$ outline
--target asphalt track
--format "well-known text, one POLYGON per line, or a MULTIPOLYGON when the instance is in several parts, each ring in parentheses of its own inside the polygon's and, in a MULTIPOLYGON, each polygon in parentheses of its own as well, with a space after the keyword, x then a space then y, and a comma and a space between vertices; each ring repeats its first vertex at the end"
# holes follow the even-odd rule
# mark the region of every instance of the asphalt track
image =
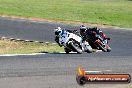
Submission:
MULTIPOLYGON (((105 73, 128 73, 132 75, 132 31, 130 30, 124 30, 105 28, 106 29, 102 29, 106 34, 107 35, 111 37, 110 45, 112 49, 111 53, 102 52, 87 54, 88 53, 78 54, 74 54, 54 53, 34 55, 29 55, 7 56, 0 56, 0 88, 83 88, 76 83, 76 71, 78 66, 80 65, 86 69, 90 71, 101 71, 105 73)), ((6 18, 0 18, 0 36, 10 37, 15 38, 33 40, 39 41, 54 42, 54 36, 53 29, 58 26, 69 29, 78 29, 80 25, 68 25, 60 23, 39 22, 35 22, 28 20, 13 20, 6 18)), ((84 88, 124 88, 130 86, 132 87, 130 82, 130 84, 88 84, 84 86, 82 87, 84 88)))

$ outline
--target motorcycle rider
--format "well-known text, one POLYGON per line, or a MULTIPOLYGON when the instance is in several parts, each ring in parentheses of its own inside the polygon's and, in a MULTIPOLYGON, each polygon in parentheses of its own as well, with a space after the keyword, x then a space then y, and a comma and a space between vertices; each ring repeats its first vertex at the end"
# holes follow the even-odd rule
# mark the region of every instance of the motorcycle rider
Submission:
POLYGON ((95 41, 96 41, 96 38, 103 34, 101 30, 96 27, 89 27, 89 28, 84 25, 81 25, 80 28, 80 34, 82 37, 84 42, 87 38, 88 42, 95 41))
POLYGON ((55 41, 59 44, 57 45, 62 46, 59 42, 59 34, 60 32, 64 33, 65 30, 68 30, 66 31, 71 32, 77 35, 78 35, 78 31, 76 30, 74 30, 62 29, 61 27, 58 27, 55 29, 54 30, 56 36, 55 37, 55 41))
POLYGON ((54 29, 55 35, 55 40, 60 47, 62 47, 62 46, 59 42, 59 33, 62 32, 61 28, 59 27, 54 29))
MULTIPOLYGON (((55 34, 55 41, 59 44, 57 45, 61 46, 63 45, 59 43, 59 35, 60 33, 63 34, 65 30, 66 30, 71 33, 73 33, 81 37, 81 36, 77 30, 72 30, 62 29, 59 27, 54 30, 55 34)), ((82 50, 87 52, 90 53, 92 52, 92 48, 91 47, 88 43, 88 42, 85 41, 83 44, 82 41, 80 42, 82 46, 82 50)))

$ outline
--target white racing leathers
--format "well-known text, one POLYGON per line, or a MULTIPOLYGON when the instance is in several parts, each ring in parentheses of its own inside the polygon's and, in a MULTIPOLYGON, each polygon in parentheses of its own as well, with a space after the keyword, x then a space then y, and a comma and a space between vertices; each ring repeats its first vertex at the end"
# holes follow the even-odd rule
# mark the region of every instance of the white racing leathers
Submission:
POLYGON ((88 42, 84 41, 82 44, 82 38, 78 35, 76 35, 76 34, 63 29, 59 34, 59 44, 63 46, 64 46, 65 52, 68 53, 72 51, 79 53, 82 53, 84 51, 88 52, 92 52, 92 49, 88 42))

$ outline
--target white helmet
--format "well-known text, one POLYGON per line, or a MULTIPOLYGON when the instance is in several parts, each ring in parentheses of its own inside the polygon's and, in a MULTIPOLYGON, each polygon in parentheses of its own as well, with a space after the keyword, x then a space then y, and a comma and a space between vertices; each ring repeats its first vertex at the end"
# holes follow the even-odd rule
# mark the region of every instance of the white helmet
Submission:
POLYGON ((62 31, 61 27, 56 27, 58 28, 54 29, 55 35, 60 35, 58 34, 62 32, 62 31))

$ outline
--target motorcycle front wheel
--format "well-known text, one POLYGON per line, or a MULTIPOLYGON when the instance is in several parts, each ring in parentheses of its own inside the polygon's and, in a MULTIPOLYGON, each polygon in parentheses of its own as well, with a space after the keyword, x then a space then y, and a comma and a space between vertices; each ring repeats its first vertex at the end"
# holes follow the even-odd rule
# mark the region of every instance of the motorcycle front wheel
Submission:
POLYGON ((83 52, 79 44, 74 41, 72 42, 70 42, 69 45, 71 46, 72 50, 80 54, 83 52))
POLYGON ((111 49, 108 45, 107 52, 110 52, 111 50, 111 49))
POLYGON ((96 43, 97 45, 102 51, 107 52, 107 50, 102 44, 98 43, 96 43))

